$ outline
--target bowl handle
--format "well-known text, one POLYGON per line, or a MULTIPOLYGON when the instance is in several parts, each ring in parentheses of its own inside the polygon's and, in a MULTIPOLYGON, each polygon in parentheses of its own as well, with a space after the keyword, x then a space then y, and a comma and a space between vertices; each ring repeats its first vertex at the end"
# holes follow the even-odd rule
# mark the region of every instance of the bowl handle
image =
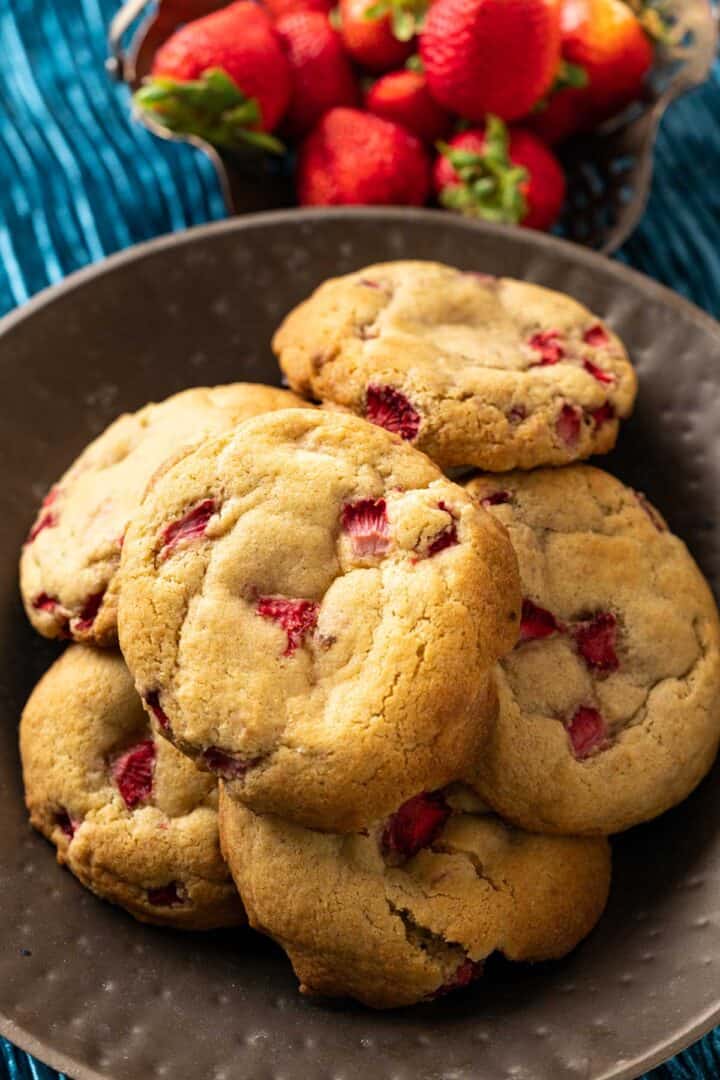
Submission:
POLYGON ((109 55, 106 61, 106 68, 113 77, 120 81, 124 80, 126 57, 123 44, 123 37, 133 23, 149 5, 152 0, 126 0, 111 21, 108 32, 107 41, 109 55))

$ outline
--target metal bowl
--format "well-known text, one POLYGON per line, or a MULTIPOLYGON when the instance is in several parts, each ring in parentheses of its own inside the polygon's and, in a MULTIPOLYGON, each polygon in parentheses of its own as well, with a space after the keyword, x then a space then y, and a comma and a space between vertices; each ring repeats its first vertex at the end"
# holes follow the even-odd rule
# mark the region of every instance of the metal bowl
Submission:
MULTIPOLYGON (((717 48, 717 26, 710 0, 669 0, 663 10, 671 21, 669 40, 658 49, 657 62, 647 82, 644 100, 636 103, 591 134, 570 140, 562 149, 561 155, 568 179, 568 196, 558 231, 567 238, 607 253, 616 250, 637 226, 647 201, 651 178, 653 146, 661 117, 671 101, 705 81, 717 48)), ((199 137, 178 135, 136 109, 136 118, 161 138, 191 143, 209 156, 217 171, 229 213, 240 213, 292 206, 295 202, 291 171, 288 160, 218 150, 199 137)), ((224 6, 227 0, 158 0, 151 15, 143 17, 126 48, 123 43, 137 20, 144 16, 151 0, 127 0, 113 19, 109 31, 109 70, 135 90, 150 70, 156 50, 179 25, 224 6)))

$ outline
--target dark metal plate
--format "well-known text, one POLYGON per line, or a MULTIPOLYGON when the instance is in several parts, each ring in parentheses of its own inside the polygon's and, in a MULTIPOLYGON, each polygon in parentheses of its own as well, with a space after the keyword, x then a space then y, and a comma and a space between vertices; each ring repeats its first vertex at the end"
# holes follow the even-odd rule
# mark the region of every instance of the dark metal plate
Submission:
POLYGON ((616 842, 614 887, 608 912, 592 937, 563 963, 515 969, 499 963, 476 989, 412 1010, 387 1014, 302 1000, 280 950, 248 932, 202 937, 146 928, 88 895, 53 863, 51 849, 24 823, 15 725, 25 696, 57 650, 33 636, 22 615, 16 592, 16 556, 40 495, 83 446, 117 414, 190 385, 246 379, 278 381, 267 343, 280 317, 321 280, 378 259, 433 257, 470 268, 523 277, 569 291, 608 319, 629 345, 642 379, 639 406, 607 466, 651 497, 690 546, 718 593, 720 573, 720 328, 684 301, 633 272, 591 253, 530 232, 473 225, 437 212, 356 211, 271 214, 202 228, 129 251, 52 289, 0 325, 0 452, 3 506, 0 525, 0 1031, 76 1079, 181 1080, 477 1080, 616 1080, 635 1076, 696 1038, 720 1019, 720 797, 718 770, 682 808, 616 842))

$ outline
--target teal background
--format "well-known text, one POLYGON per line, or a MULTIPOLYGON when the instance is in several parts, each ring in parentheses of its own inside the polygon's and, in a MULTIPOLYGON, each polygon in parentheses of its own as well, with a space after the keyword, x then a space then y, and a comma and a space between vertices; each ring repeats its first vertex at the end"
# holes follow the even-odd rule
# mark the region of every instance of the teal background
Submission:
MULTIPOLYGON (((215 173, 207 158, 189 147, 164 143, 130 121, 127 90, 113 84, 104 71, 106 26, 119 5, 113 0, 0 0, 0 315, 23 303, 34 293, 114 251, 151 237, 224 217, 224 206, 215 173)), ((716 63, 708 84, 671 107, 664 120, 656 148, 654 181, 648 208, 640 227, 617 257, 677 290, 712 314, 720 317, 720 92, 720 64, 716 63)), ((720 1076, 720 1028, 693 1047, 648 1075, 646 1080, 707 1080, 720 1076)), ((0 1080, 54 1080, 59 1075, 0 1038, 0 1080)))

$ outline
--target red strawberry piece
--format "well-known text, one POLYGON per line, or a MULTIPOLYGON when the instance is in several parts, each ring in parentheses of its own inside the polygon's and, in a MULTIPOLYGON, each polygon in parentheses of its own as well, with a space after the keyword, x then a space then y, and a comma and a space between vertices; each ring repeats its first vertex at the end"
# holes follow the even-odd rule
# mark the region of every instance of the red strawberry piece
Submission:
POLYGON ((589 668, 608 674, 618 669, 619 661, 616 653, 617 621, 612 613, 600 612, 591 619, 576 624, 573 629, 573 634, 577 648, 589 668))
POLYGON ((234 779, 242 776, 250 769, 257 759, 247 760, 215 746, 210 746, 202 753, 202 760, 208 769, 218 774, 225 779, 234 779))
POLYGON ((32 601, 32 605, 33 609, 55 616, 58 629, 58 636, 62 638, 66 638, 70 637, 69 627, 70 623, 70 617, 66 610, 62 607, 58 599, 43 592, 37 595, 32 601))
POLYGON ((54 613, 57 609, 59 605, 59 601, 45 593, 40 593, 32 600, 32 607, 36 610, 41 610, 50 613, 54 613))
POLYGON ((56 812, 55 817, 55 823, 69 839, 73 838, 79 824, 64 807, 56 812))
POLYGON ((386 821, 381 840, 381 844, 385 854, 400 859, 409 859, 423 848, 429 846, 441 831, 452 811, 441 792, 419 794, 407 801, 386 821))
POLYGON ((451 117, 430 95, 424 73, 404 69, 384 75, 371 86, 365 97, 365 107, 370 113, 403 126, 425 142, 433 144, 447 133, 451 125, 451 117))
POLYGON ((413 440, 418 433, 421 418, 406 396, 395 388, 385 385, 369 385, 366 392, 365 415, 368 421, 399 435, 406 440, 413 440))
POLYGON ((589 415, 592 419, 597 429, 601 428, 605 423, 615 418, 615 409, 609 402, 605 402, 603 405, 594 410, 589 410, 589 415))
POLYGON ((103 601, 105 590, 94 594, 90 595, 85 602, 80 613, 74 621, 73 628, 75 632, 85 632, 91 629, 99 611, 103 601))
POLYGON ((146 704, 155 717, 162 729, 168 731, 170 727, 169 719, 160 704, 159 696, 159 692, 155 690, 147 693, 144 698, 146 704))
POLYGON ((658 532, 663 532, 667 531, 666 525, 660 515, 642 492, 633 492, 642 509, 643 509, 658 532))
POLYGON ((387 552, 390 543, 389 525, 386 510, 386 503, 384 499, 364 499, 344 504, 341 515, 341 527, 350 534, 354 553, 359 556, 382 555, 387 552))
POLYGON ((564 625, 560 622, 547 610, 538 606, 528 599, 524 599, 522 603, 520 634, 520 642, 545 638, 555 633, 562 633, 565 629, 564 625))
POLYGON ((615 375, 611 372, 606 371, 593 363, 593 362, 585 358, 583 365, 586 371, 590 374, 598 381, 604 384, 610 384, 615 382, 615 375))
POLYGON ((135 95, 136 105, 172 131, 195 134, 219 146, 234 148, 248 144, 278 152, 284 147, 267 134, 275 129, 288 106, 291 90, 290 67, 267 11, 250 0, 239 0, 218 11, 186 23, 168 38, 156 52, 150 77, 135 95))
POLYGON ((176 882, 171 882, 166 885, 147 890, 147 900, 151 905, 161 907, 175 907, 183 904, 184 900, 180 893, 180 885, 176 882))
POLYGON ((511 500, 511 493, 505 490, 500 490, 487 494, 481 500, 481 505, 487 507, 509 503, 511 500))
POLYGON ((472 216, 539 229, 549 229, 558 216, 565 197, 565 178, 560 164, 549 149, 531 132, 519 128, 508 130, 496 116, 489 116, 485 127, 468 130, 453 137, 442 149, 434 167, 433 182, 438 199, 444 207, 472 216))
POLYGON ((398 125, 355 109, 335 108, 326 113, 301 146, 298 160, 297 187, 299 200, 302 205, 423 205, 428 195, 430 183, 428 158, 422 143, 413 135, 398 125))
POLYGON ((482 961, 472 961, 467 957, 458 967, 449 980, 438 988, 430 997, 434 999, 465 987, 483 975, 484 965, 482 961))
POLYGON ((214 499, 205 499, 186 513, 183 517, 171 523, 164 528, 161 534, 162 545, 159 554, 160 559, 166 559, 177 546, 201 537, 204 533, 211 517, 216 513, 217 505, 214 499))
POLYGON ((56 527, 59 521, 59 516, 56 511, 51 511, 50 508, 56 501, 60 494, 60 490, 57 486, 53 486, 43 500, 40 512, 26 539, 26 544, 32 543, 40 533, 46 529, 56 527))
POLYGON ((476 122, 482 121, 487 114, 495 114, 508 122, 529 114, 534 105, 551 88, 560 58, 560 21, 557 0, 435 0, 428 13, 420 38, 420 53, 432 95, 448 110, 476 122))
POLYGON ((383 4, 377 0, 340 0, 340 16, 341 32, 345 47, 354 61, 362 67, 374 72, 388 71, 403 64, 413 51, 412 39, 414 27, 410 27, 410 34, 404 41, 396 36, 391 2, 383 4))
POLYGON ((269 596, 259 598, 256 609, 257 614, 267 619, 275 621, 286 631, 287 641, 283 656, 291 656, 303 642, 306 636, 315 630, 319 612, 319 604, 308 600, 296 600, 279 597, 269 596))
POLYGON ((534 333, 529 340, 528 345, 539 354, 539 359, 530 366, 543 366, 554 365, 564 358, 565 352, 562 346, 560 333, 556 330, 547 330, 534 333))
POLYGON ((339 34, 330 24, 326 15, 318 12, 303 11, 284 16, 277 21, 276 28, 290 65, 292 84, 292 94, 285 122, 289 131, 295 135, 303 135, 314 126, 324 113, 336 106, 354 106, 359 99, 359 89, 339 34))
POLYGON ((587 329, 583 335, 583 342, 588 345, 597 348, 604 347, 610 343, 610 339, 609 335, 601 323, 597 323, 587 329))
POLYGON ((300 12, 318 12, 328 15, 335 5, 333 0, 263 0, 265 6, 276 21, 284 16, 300 12))
POLYGON ((438 503, 438 507, 450 515, 451 519, 450 523, 441 530, 431 541, 428 546, 426 553, 427 557, 431 557, 443 550, 458 544, 456 520, 455 516, 452 511, 443 501, 438 503))
POLYGON ((565 403, 561 409, 556 424, 556 431, 561 440, 569 447, 573 447, 577 444, 580 435, 582 414, 578 407, 565 403))
POLYGON ((145 739, 129 749, 115 760, 112 766, 113 779, 128 809, 132 810, 142 803, 148 802, 152 795, 153 777, 156 753, 153 739, 145 739))
POLYGON ((605 722, 600 713, 594 707, 580 706, 566 727, 574 755, 579 760, 586 758, 606 742, 607 734, 605 722))

